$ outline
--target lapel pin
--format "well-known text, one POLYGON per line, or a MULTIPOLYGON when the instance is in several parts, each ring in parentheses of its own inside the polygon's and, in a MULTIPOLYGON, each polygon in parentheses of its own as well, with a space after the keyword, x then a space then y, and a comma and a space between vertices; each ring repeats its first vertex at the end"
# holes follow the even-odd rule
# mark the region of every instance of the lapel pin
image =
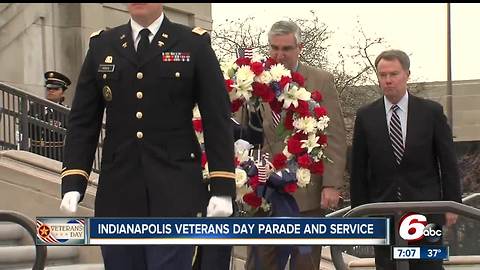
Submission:
POLYGON ((124 34, 122 34, 120 38, 121 39, 123 39, 127 36, 124 34))
POLYGON ((108 56, 106 57, 104 62, 110 64, 113 62, 113 57, 112 56, 108 56))
POLYGON ((127 48, 127 42, 126 42, 122 44, 123 49, 124 48, 127 48))
POLYGON ((158 46, 161 47, 164 45, 164 42, 160 41, 158 41, 158 46))
POLYGON ((168 38, 168 34, 164 33, 162 33, 162 37, 167 38, 168 38))

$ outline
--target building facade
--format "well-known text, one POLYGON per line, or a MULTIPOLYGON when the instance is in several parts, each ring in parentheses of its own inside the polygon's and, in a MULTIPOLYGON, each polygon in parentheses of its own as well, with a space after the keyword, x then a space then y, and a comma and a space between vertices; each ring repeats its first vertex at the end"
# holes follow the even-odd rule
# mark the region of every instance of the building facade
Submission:
MULTIPOLYGON (((89 36, 94 31, 111 28, 127 22, 129 18, 126 3, 33 3, 28 4, 16 3, 0 3, 0 64, 0 81, 20 88, 40 97, 45 97, 43 73, 48 70, 56 70, 68 76, 72 80, 72 84, 65 93, 67 106, 71 104, 78 75, 84 58, 88 49, 89 36)), ((211 3, 175 3, 173 4, 164 4, 164 10, 167 17, 172 21, 193 27, 199 26, 211 31, 212 25, 211 3)))

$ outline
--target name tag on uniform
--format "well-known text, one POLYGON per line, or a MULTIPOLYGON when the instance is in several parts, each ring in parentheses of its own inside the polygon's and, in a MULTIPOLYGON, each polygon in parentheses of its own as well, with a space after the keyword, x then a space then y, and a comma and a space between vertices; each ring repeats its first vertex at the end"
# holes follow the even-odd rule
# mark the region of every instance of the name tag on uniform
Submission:
POLYGON ((98 72, 106 73, 110 73, 114 71, 115 67, 115 65, 113 64, 100 64, 98 70, 98 72))

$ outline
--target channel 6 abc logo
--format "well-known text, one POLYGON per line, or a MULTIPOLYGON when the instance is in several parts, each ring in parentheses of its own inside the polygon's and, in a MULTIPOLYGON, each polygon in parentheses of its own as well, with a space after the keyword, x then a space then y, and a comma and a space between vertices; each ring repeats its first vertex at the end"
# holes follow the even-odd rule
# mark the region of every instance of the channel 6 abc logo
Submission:
POLYGON ((399 236, 403 239, 409 242, 416 242, 424 239, 429 242, 436 242, 440 240, 442 236, 442 229, 440 225, 432 223, 427 223, 427 219, 424 215, 416 213, 411 212, 406 214, 400 219, 399 230, 399 236))

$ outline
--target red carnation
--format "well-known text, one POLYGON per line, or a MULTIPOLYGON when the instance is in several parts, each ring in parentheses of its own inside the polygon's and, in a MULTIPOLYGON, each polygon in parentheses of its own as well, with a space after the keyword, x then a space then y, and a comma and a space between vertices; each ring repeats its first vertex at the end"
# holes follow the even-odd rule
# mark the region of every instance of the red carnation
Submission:
POLYGON ((323 97, 321 93, 319 92, 321 91, 316 90, 311 93, 311 98, 317 102, 321 102, 323 99, 323 97))
POLYGON ((231 108, 232 112, 234 112, 238 111, 241 106, 243 105, 244 101, 240 99, 236 99, 234 100, 233 100, 231 104, 231 108))
POLYGON ((255 175, 251 177, 250 176, 248 183, 251 187, 255 190, 260 183, 258 176, 259 175, 255 175))
POLYGON ((267 102, 269 102, 273 100, 275 96, 274 95, 273 90, 267 85, 262 83, 254 82, 252 83, 253 93, 254 95, 262 98, 262 101, 267 102))
POLYGON ((321 145, 326 145, 328 140, 327 136, 323 134, 322 133, 319 137, 318 141, 317 142, 321 145))
POLYGON ((262 202, 262 198, 258 197, 255 193, 256 192, 249 192, 251 193, 246 193, 243 197, 243 201, 249 205, 255 208, 256 208, 260 207, 262 202))
POLYGON ((276 99, 274 99, 270 102, 269 102, 271 110, 277 113, 281 113, 283 104, 283 102, 280 102, 276 99))
POLYGON ((315 116, 318 118, 322 118, 320 117, 327 115, 327 109, 326 111, 325 107, 316 106, 314 109, 315 116))
POLYGON ((297 140, 301 141, 302 140, 306 140, 308 137, 308 135, 302 132, 298 132, 296 133, 291 137, 293 137, 297 140))
POLYGON ((290 193, 294 193, 297 189, 297 184, 295 183, 287 183, 284 187, 284 191, 290 193))
POLYGON ((286 165, 287 157, 282 153, 278 153, 280 154, 276 154, 273 158, 273 162, 272 163, 276 170, 279 170, 285 167, 286 165))
POLYGON ((253 73, 257 76, 261 74, 264 70, 263 68, 263 64, 260 62, 252 62, 254 63, 250 63, 250 68, 253 73))
POLYGON ((293 122, 294 122, 293 117, 293 113, 291 111, 287 111, 284 123, 284 127, 288 130, 292 130, 294 129, 293 122))
POLYGON ((205 168, 206 163, 208 162, 206 153, 204 152, 202 152, 201 160, 201 164, 202 168, 205 168))
POLYGON ((297 140, 293 137, 291 137, 287 142, 288 151, 291 153, 296 155, 301 153, 303 150, 301 146, 303 144, 298 140, 297 140))
POLYGON ((269 68, 273 65, 277 64, 276 60, 270 57, 266 60, 265 66, 267 67, 265 68, 269 68))
POLYGON ((299 86, 304 87, 304 77, 298 72, 291 72, 292 80, 298 84, 299 86))
POLYGON ((202 120, 200 119, 194 119, 193 121, 192 119, 194 130, 197 132, 201 132, 203 131, 202 120))
POLYGON ((284 88, 286 84, 290 83, 292 80, 291 78, 286 76, 282 76, 279 82, 280 89, 284 90, 282 89, 284 88))
POLYGON ((297 158, 297 162, 300 167, 308 169, 310 166, 312 162, 308 154, 305 153, 297 158))
POLYGON ((227 89, 227 92, 231 92, 233 89, 232 84, 233 86, 234 81, 231 79, 227 79, 229 80, 225 80, 225 85, 227 89))
POLYGON ((309 170, 310 168, 311 173, 316 174, 322 175, 324 171, 324 166, 323 161, 319 161, 311 164, 309 170))
POLYGON ((251 60, 250 58, 241 57, 237 59, 235 63, 239 66, 248 65, 250 64, 251 60))
POLYGON ((296 111, 295 112, 299 113, 301 117, 305 117, 310 116, 310 113, 309 106, 308 102, 307 102, 303 100, 298 100, 298 106, 292 110, 296 111))

